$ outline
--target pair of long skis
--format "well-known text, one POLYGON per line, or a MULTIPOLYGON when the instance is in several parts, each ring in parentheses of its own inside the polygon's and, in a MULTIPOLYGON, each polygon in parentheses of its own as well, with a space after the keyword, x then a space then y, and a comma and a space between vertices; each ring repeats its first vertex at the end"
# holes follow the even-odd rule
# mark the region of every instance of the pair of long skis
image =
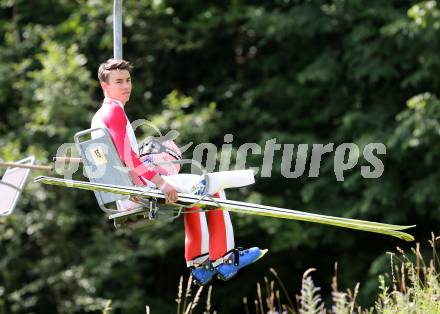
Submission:
MULTIPOLYGON (((415 237, 402 231, 416 226, 415 225, 405 226, 374 222, 369 221, 315 214, 296 210, 243 202, 230 200, 224 200, 215 198, 201 198, 196 195, 178 193, 178 198, 177 205, 184 206, 192 204, 207 210, 220 207, 231 212, 241 213, 295 220, 311 222, 358 230, 382 234, 399 238, 406 241, 413 241, 415 237)), ((35 179, 35 182, 40 182, 45 184, 62 186, 94 191, 98 191, 125 195, 135 197, 155 199, 164 201, 164 194, 158 190, 142 187, 130 187, 87 182, 83 181, 71 180, 41 176, 35 179)))

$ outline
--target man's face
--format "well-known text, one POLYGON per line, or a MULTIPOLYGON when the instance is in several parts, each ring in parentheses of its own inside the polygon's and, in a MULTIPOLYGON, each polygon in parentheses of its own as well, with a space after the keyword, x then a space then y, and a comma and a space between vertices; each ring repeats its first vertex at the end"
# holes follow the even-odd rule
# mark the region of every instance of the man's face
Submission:
POLYGON ((109 75, 108 82, 102 82, 101 86, 104 91, 106 96, 120 101, 124 104, 129 100, 131 92, 132 87, 131 82, 131 78, 130 73, 126 70, 112 70, 109 75))

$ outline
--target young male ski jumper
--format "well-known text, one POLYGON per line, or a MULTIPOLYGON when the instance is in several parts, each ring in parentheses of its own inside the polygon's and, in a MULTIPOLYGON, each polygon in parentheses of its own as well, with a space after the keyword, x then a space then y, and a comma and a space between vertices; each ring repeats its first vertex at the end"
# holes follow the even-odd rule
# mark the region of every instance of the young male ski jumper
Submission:
MULTIPOLYGON (((162 190, 168 203, 174 203, 178 200, 177 190, 182 193, 190 180, 200 187, 199 176, 183 174, 176 175, 181 167, 162 167, 154 166, 154 162, 166 160, 167 161, 179 158, 180 152, 174 143, 163 143, 173 154, 162 153, 143 160, 139 159, 139 149, 133 129, 125 113, 124 107, 130 96, 131 90, 131 65, 125 60, 110 59, 100 65, 98 72, 98 76, 105 98, 100 109, 96 113, 92 120, 92 128, 103 127, 108 129, 120 157, 127 167, 133 170, 135 181, 139 180, 144 184, 151 182, 162 190)), ((184 214, 185 236, 185 258, 197 283, 201 285, 208 284, 216 274, 221 280, 227 280, 236 275, 239 269, 252 263, 264 255, 267 251, 254 247, 246 250, 240 249, 235 249, 233 230, 229 213, 222 209, 205 212, 199 212, 199 208, 193 207, 193 213, 184 214)), ((215 197, 224 197, 224 191, 212 191, 215 197)), ((130 206, 128 201, 117 204, 122 210, 126 206, 130 206)), ((202 193, 202 190, 192 191, 202 193)))

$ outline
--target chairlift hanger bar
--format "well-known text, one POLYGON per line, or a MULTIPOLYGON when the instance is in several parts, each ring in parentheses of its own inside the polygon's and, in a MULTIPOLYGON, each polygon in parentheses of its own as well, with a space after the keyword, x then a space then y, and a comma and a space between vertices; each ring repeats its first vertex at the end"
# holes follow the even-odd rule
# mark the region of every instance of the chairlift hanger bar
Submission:
POLYGON ((113 36, 114 54, 114 58, 117 59, 122 59, 123 55, 122 44, 122 4, 123 0, 114 0, 113 15, 113 36))

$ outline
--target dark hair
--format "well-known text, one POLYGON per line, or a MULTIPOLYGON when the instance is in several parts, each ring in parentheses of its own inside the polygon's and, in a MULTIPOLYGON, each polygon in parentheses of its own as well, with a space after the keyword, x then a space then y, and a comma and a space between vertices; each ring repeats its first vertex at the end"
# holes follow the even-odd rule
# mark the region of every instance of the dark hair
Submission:
POLYGON ((132 66, 128 61, 121 59, 108 59, 108 60, 100 65, 98 71, 98 78, 100 82, 108 82, 109 75, 110 71, 115 70, 127 70, 130 74, 131 72, 133 67, 132 66))

